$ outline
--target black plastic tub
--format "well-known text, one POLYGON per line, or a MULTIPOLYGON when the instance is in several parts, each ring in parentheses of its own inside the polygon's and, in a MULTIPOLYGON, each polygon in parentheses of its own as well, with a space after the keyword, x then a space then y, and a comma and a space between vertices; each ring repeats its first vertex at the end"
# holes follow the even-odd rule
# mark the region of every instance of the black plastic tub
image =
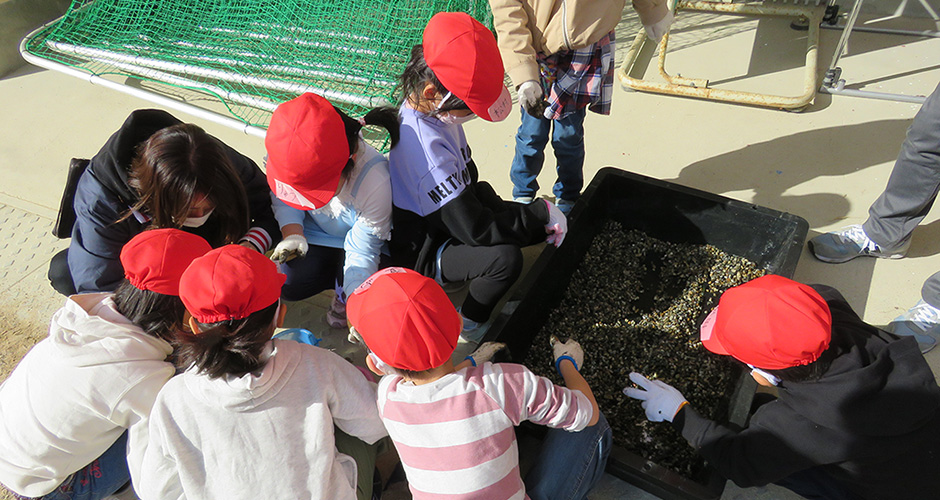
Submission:
MULTIPOLYGON (((592 242, 608 220, 619 222, 627 229, 637 229, 654 238, 679 243, 711 244, 730 254, 746 258, 771 273, 791 278, 795 270, 808 229, 808 223, 800 217, 690 188, 613 168, 604 168, 598 172, 571 213, 568 235, 560 248, 547 246, 522 280, 488 334, 486 339, 506 342, 515 363, 524 360, 534 337, 542 329, 549 312, 559 304, 572 276, 592 242)), ((710 466, 697 477, 688 478, 615 445, 608 463, 608 472, 645 490, 667 499, 718 499, 721 495, 726 481, 710 466)), ((742 426, 746 423, 756 384, 743 370, 731 398, 727 423, 732 426, 742 426)))

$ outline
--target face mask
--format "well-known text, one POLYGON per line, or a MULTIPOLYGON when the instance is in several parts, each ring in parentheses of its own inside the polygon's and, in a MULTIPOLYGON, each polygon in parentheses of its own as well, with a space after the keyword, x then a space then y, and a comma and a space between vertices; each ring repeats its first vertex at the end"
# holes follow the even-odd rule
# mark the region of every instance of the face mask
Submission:
POLYGON ((393 372, 390 366, 381 360, 378 356, 371 352, 368 355, 377 369, 385 374, 392 374, 393 372))
POLYGON ((466 116, 460 117, 447 113, 437 116, 439 120, 445 124, 450 125, 458 125, 469 121, 477 117, 474 113, 466 116))
POLYGON ((192 228, 197 228, 203 225, 208 219, 214 210, 213 208, 200 217, 188 217, 183 221, 182 226, 192 228))
POLYGON ((760 375, 774 386, 778 386, 781 382, 779 378, 765 371, 755 367, 753 365, 747 364, 751 369, 753 373, 760 375))
MULTIPOLYGON (((472 113, 466 116, 457 117, 449 112, 445 112, 437 115, 437 117, 440 121, 447 125, 456 125, 468 122, 476 117, 476 115, 472 113)), ((450 91, 440 101, 434 111, 438 111, 443 104, 452 94, 450 91)))

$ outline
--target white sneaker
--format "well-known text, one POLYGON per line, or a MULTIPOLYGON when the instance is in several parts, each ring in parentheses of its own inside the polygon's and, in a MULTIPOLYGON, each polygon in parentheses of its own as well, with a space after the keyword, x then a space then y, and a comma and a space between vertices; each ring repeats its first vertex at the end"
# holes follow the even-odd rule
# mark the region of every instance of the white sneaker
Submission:
POLYGON ((830 263, 842 263, 861 256, 870 256, 884 258, 896 259, 904 257, 910 246, 910 237, 898 249, 891 251, 886 251, 878 246, 875 242, 868 237, 861 225, 852 225, 836 231, 823 234, 811 239, 808 243, 810 249, 819 260, 830 263))
POLYGON ((889 332, 899 336, 913 336, 918 343, 922 353, 926 353, 936 346, 940 333, 940 310, 921 300, 917 304, 893 320, 884 329, 889 332))

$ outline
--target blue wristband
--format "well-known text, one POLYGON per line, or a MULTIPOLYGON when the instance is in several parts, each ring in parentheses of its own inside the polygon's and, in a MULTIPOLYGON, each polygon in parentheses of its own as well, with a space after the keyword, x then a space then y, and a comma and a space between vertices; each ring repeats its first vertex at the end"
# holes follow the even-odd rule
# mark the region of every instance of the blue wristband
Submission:
POLYGON ((556 370, 561 376, 560 365, 561 361, 566 359, 570 361, 577 371, 580 371, 576 362, 571 356, 567 355, 563 355, 556 358, 555 363, 556 370))
POLYGON ((470 360, 472 367, 476 367, 477 365, 477 364, 472 356, 473 355, 469 355, 464 358, 466 360, 470 360))

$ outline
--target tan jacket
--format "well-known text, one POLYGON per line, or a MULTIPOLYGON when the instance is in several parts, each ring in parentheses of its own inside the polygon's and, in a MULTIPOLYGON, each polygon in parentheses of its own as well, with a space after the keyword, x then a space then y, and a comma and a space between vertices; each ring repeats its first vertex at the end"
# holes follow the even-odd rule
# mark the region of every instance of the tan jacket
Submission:
MULTIPOLYGON (((536 53, 542 53, 548 55, 565 50, 579 49, 593 44, 615 28, 621 19, 625 0, 490 0, 499 47, 505 70, 516 87, 529 80, 538 80, 539 75, 536 53)), ((633 0, 633 5, 643 25, 655 24, 667 14, 666 0, 633 0)))

